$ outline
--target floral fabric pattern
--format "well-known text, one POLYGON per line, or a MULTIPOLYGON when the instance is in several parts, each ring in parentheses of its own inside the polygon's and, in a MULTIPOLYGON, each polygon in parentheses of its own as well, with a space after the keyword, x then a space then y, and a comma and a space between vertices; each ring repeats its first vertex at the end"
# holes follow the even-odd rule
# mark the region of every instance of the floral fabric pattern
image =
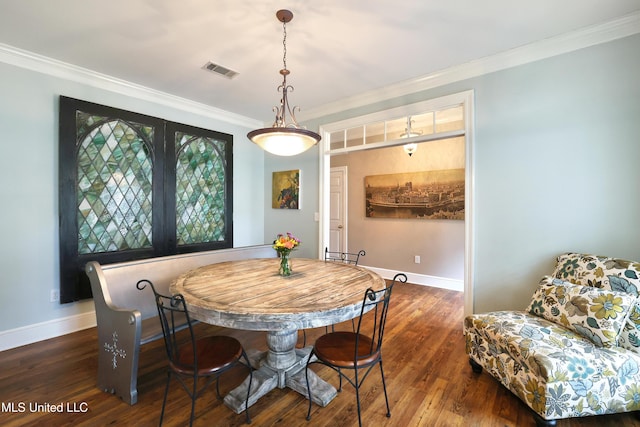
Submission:
MULTIPOLYGON (((640 296, 640 262, 602 256, 576 253, 566 253, 558 256, 556 268, 552 275, 558 279, 565 280, 580 285, 625 292, 636 297, 640 296)), ((618 339, 618 345, 636 352, 640 354, 640 298, 633 308, 618 339)))
POLYGON ((599 347, 609 347, 617 345, 618 337, 628 317, 630 309, 635 306, 636 297, 622 292, 617 292, 573 284, 546 275, 540 282, 527 311, 532 314, 539 316, 563 326, 589 339, 599 347))
POLYGON ((616 258, 573 253, 566 253, 558 256, 556 268, 552 275, 556 278, 576 284, 627 293, 637 297, 640 289, 640 263, 616 258))
POLYGON ((469 316, 465 320, 466 349, 471 358, 479 364, 543 418, 556 419, 640 410, 640 355, 620 347, 606 348, 597 347, 588 339, 552 322, 523 311, 503 311, 469 316))
POLYGON ((640 354, 640 297, 632 309, 622 331, 618 339, 618 345, 640 354))
POLYGON ((640 284, 638 263, 580 254, 564 254, 559 257, 553 276, 560 280, 544 277, 526 311, 502 311, 468 316, 464 323, 466 350, 470 357, 544 419, 551 420, 640 410, 640 329, 629 325, 640 325, 640 306, 636 301, 640 284), (593 331, 611 331, 601 335, 609 341, 607 346, 596 345, 589 334, 580 334, 573 324, 586 325, 593 331), (579 319, 572 318, 578 311, 584 315, 579 319), (632 292, 621 293, 621 286, 632 292), (589 317, 595 320, 594 326, 590 324, 589 317))

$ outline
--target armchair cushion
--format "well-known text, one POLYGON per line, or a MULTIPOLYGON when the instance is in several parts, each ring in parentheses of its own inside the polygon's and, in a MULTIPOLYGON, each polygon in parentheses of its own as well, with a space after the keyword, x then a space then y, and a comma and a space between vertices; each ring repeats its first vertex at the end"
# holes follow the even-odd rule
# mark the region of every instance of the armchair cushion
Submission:
POLYGON ((571 330, 588 339, 599 347, 611 347, 617 345, 618 338, 629 315, 630 310, 635 306, 636 300, 634 296, 621 292, 572 284, 546 275, 540 282, 538 287, 527 310, 531 314, 537 315, 571 330))
POLYGON ((632 261, 609 257, 574 253, 566 253, 558 256, 555 270, 552 275, 559 279, 580 285, 628 293, 638 297, 640 288, 640 263, 632 261))
MULTIPOLYGON (((599 288, 625 292, 640 297, 640 262, 610 257, 568 252, 558 256, 556 266, 552 275, 557 278, 577 284, 599 288)), ((619 346, 633 351, 640 354, 640 300, 632 308, 618 339, 619 346)))

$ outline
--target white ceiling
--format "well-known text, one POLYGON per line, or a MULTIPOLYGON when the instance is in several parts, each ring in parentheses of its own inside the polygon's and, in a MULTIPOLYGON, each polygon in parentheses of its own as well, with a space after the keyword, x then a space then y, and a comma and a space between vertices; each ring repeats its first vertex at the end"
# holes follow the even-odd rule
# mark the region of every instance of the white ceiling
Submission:
POLYGON ((282 25, 274 15, 278 9, 290 9, 295 17, 287 26, 287 65, 291 73, 287 81, 296 88, 290 95, 290 102, 301 107, 301 119, 305 109, 316 108, 346 98, 426 75, 531 43, 604 22, 640 10, 640 0, 539 0, 532 2, 505 0, 281 0, 27 0, 0 0, 0 44, 28 51, 150 88, 265 122, 273 120, 271 109, 279 101, 280 70, 283 64, 282 25), (201 68, 208 60, 237 71, 239 75, 230 80, 205 71, 201 68))

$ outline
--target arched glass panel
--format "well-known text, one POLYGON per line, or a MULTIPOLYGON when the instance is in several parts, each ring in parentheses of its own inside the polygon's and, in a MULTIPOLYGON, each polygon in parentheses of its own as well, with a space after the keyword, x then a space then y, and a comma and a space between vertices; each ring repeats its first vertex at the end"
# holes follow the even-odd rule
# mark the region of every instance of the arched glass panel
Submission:
POLYGON ((178 245, 224 241, 226 230, 226 164, 224 141, 218 141, 212 138, 193 136, 180 132, 176 132, 176 235, 178 245))
POLYGON ((153 127, 123 121, 103 118, 78 112, 77 123, 81 132, 77 158, 77 198, 78 254, 86 254, 122 251, 133 249, 150 248, 152 244, 152 161, 149 141, 153 136, 153 127))

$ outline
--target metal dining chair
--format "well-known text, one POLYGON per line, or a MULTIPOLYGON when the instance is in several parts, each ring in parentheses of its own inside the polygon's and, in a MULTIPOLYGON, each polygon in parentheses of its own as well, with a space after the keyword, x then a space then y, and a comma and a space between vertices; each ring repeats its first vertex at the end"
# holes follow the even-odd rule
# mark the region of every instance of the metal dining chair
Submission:
POLYGON ((168 374, 163 401, 159 425, 162 426, 171 377, 175 376, 184 389, 191 398, 191 412, 189 425, 193 424, 195 412, 195 401, 215 379, 217 398, 221 399, 219 388, 219 378, 222 374, 243 361, 249 371, 249 385, 247 392, 245 412, 247 424, 251 423, 248 409, 249 395, 252 379, 252 369, 248 358, 240 342, 236 338, 225 336, 209 336, 202 338, 196 338, 183 295, 179 294, 170 297, 158 293, 150 280, 143 279, 137 282, 136 286, 139 290, 143 290, 147 284, 152 288, 155 298, 164 338, 165 346, 169 362, 168 374), (177 336, 186 316, 189 334, 186 338, 177 336), (200 379, 206 380, 205 384, 199 388, 198 383, 200 379))
POLYGON ((360 256, 365 256, 366 252, 363 250, 358 251, 357 253, 341 252, 335 252, 329 251, 327 247, 325 247, 325 255, 324 257, 325 261, 341 262, 349 264, 358 265, 359 260, 360 256))
MULTIPOLYGON (((324 258, 325 262, 339 262, 347 264, 358 265, 359 260, 361 256, 365 256, 366 254, 365 250, 361 250, 356 253, 342 252, 337 252, 329 251, 327 247, 325 247, 325 253, 324 258)), ((302 336, 303 340, 302 347, 306 347, 306 331, 302 329, 302 336)), ((355 330, 355 322, 352 318, 352 329, 355 330)), ((326 334, 329 330, 329 325, 325 327, 326 334)), ((334 325, 331 325, 332 331, 336 330, 335 329, 334 325)))
POLYGON ((391 417, 382 362, 382 346, 390 299, 394 285, 398 282, 406 283, 407 279, 406 274, 399 273, 394 276, 392 283, 384 289, 379 290, 367 289, 364 295, 361 311, 355 331, 339 331, 327 333, 317 339, 307 359, 305 375, 309 401, 307 420, 311 418, 312 401, 308 373, 310 364, 318 363, 329 367, 338 373, 339 379, 339 386, 338 391, 342 391, 342 379, 346 379, 355 389, 359 425, 362 427, 359 389, 375 365, 379 364, 387 411, 386 417, 391 417), (353 376, 345 374, 344 370, 353 370, 353 376))

